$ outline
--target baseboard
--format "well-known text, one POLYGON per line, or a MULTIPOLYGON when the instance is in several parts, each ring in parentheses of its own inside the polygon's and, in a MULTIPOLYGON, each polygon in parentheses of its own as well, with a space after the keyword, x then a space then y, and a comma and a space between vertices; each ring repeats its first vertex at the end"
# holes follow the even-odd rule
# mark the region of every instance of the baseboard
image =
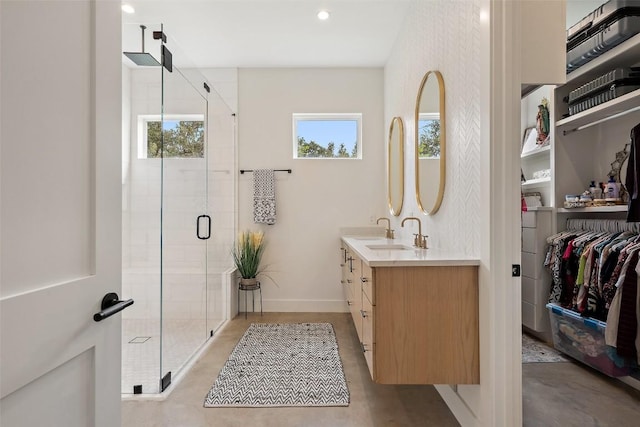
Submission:
MULTIPOLYGON (((344 300, 269 300, 265 299, 263 302, 263 311, 266 312, 348 312, 348 306, 344 300)), ((256 299, 256 311, 260 308, 256 299)), ((243 308, 243 301, 241 301, 241 308, 243 308)))
POLYGON ((630 376, 625 376, 623 377, 618 377, 617 379, 622 382, 636 389, 636 390, 640 390, 640 379, 630 376))
POLYGON ((479 427, 479 421, 464 401, 452 387, 456 386, 444 385, 436 385, 434 386, 462 427, 479 427))

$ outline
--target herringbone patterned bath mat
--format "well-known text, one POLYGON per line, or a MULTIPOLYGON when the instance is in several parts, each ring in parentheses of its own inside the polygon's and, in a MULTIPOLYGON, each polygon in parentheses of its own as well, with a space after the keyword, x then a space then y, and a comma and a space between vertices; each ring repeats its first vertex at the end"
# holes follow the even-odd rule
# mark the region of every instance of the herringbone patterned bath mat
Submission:
POLYGON ((343 406, 349 406, 349 392, 347 387, 333 327, 328 323, 304 323, 302 324, 251 324, 229 357, 204 402, 205 407, 343 406))

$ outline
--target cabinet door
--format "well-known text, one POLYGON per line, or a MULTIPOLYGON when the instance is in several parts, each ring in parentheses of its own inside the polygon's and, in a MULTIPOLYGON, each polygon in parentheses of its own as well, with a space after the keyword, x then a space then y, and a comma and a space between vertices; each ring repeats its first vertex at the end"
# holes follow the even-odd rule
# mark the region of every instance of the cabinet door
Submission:
POLYGON ((368 266, 367 264, 363 263, 362 267, 362 271, 361 275, 360 280, 362 284, 363 294, 363 299, 367 297, 370 302, 370 304, 375 305, 374 279, 375 270, 368 266))
POLYGON ((374 365, 375 355, 374 329, 375 327, 375 309, 367 297, 363 294, 361 314, 362 322, 362 336, 361 343, 364 354, 371 376, 374 381, 376 380, 374 365))
POLYGON ((353 298, 351 289, 348 282, 352 282, 349 269, 349 264, 347 261, 348 255, 349 257, 349 252, 346 246, 342 245, 340 249, 340 260, 339 264, 341 269, 341 284, 343 291, 344 296, 347 303, 353 298))
POLYGON ((479 335, 478 268, 474 266, 448 266, 426 267, 375 267, 376 281, 375 329, 374 358, 376 382, 382 384, 479 384, 479 335))
POLYGON ((354 255, 350 255, 349 264, 350 276, 348 280, 348 285, 352 290, 352 299, 348 302, 352 316, 359 340, 362 342, 362 318, 360 310, 362 309, 362 290, 360 281, 361 265, 361 260, 354 255))

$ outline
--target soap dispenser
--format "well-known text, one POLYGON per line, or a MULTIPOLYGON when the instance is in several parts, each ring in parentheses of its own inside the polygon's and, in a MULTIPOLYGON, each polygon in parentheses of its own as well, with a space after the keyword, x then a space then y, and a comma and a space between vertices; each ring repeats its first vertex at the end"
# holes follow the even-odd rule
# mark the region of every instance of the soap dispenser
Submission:
POLYGON ((597 199, 596 198, 596 185, 594 180, 590 181, 589 192, 590 193, 593 200, 597 199))

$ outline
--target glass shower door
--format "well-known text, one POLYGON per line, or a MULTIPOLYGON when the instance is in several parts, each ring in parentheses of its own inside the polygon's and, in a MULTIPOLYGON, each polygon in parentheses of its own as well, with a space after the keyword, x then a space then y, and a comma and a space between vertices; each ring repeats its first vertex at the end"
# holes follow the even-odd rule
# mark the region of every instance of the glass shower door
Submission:
POLYGON ((175 44, 170 41, 163 46, 163 55, 166 63, 171 56, 172 64, 165 63, 162 69, 162 200, 161 337, 161 392, 169 385, 171 380, 207 339, 206 327, 207 257, 207 239, 211 232, 211 224, 207 212, 208 173, 207 162, 207 98, 203 86, 204 78, 197 82, 190 78, 195 71, 187 72, 180 68, 185 59, 175 44))
MULTIPOLYGON (((162 158, 158 148, 161 143, 159 130, 161 121, 161 84, 162 74, 159 66, 147 66, 132 62, 125 53, 123 57, 123 77, 122 216, 122 298, 134 298, 135 304, 122 313, 122 393, 127 394, 139 393, 150 394, 159 392, 161 308, 160 300, 161 280, 161 227, 160 210, 162 199, 162 158)), ((123 52, 137 52, 141 50, 140 35, 146 30, 147 36, 146 49, 147 55, 160 59, 160 43, 151 38, 151 33, 160 29, 160 23, 147 23, 143 28, 138 24, 123 24, 123 52)))

